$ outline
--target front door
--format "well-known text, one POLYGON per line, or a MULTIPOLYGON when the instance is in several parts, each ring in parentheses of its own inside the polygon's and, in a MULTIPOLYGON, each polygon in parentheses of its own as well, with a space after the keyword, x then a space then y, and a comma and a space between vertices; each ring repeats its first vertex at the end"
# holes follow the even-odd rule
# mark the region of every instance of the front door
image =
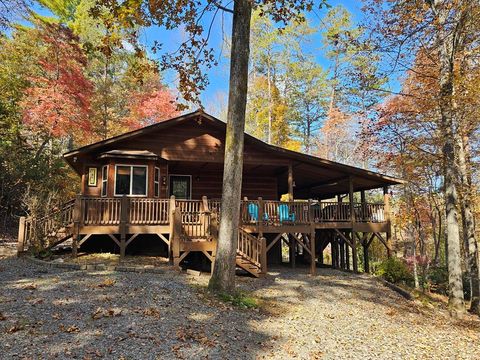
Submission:
POLYGON ((187 175, 170 175, 170 181, 169 188, 170 196, 174 195, 176 199, 191 199, 191 176, 187 175))

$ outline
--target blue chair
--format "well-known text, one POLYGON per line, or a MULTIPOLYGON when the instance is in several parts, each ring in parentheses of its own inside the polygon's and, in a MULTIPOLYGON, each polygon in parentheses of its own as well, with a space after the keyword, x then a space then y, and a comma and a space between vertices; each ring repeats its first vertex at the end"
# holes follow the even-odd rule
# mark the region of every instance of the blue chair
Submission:
MULTIPOLYGON (((247 210, 250 217, 252 221, 257 222, 259 218, 259 208, 258 204, 254 203, 249 203, 247 207, 247 210)), ((264 213, 263 215, 263 219, 264 221, 268 221, 268 214, 264 213)))
POLYGON ((294 222, 295 220, 295 213, 290 213, 288 204, 281 204, 278 206, 279 220, 281 222, 287 221, 290 222, 294 222))
POLYGON ((248 213, 251 219, 256 222, 258 219, 259 208, 257 204, 253 203, 249 203, 247 207, 248 213))

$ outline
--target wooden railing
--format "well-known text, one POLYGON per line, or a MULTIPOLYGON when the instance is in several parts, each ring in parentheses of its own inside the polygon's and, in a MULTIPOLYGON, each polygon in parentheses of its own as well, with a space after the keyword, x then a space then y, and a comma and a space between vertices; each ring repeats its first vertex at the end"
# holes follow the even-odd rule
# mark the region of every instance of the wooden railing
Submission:
POLYGON ((75 200, 70 200, 62 205, 58 208, 51 211, 50 213, 43 217, 38 218, 32 217, 21 217, 20 220, 18 238, 18 251, 22 252, 28 249, 35 243, 40 248, 47 248, 51 245, 50 243, 55 241, 59 232, 65 230, 73 221, 73 212, 75 200))
POLYGON ((168 224, 169 222, 169 215, 168 211, 169 207, 169 199, 145 198, 131 198, 129 201, 129 223, 135 225, 139 224, 140 225, 147 224, 145 225, 168 224))
POLYGON ((83 225, 116 225, 120 224, 121 210, 121 198, 105 198, 81 197, 82 221, 83 225))
POLYGON ((263 250, 262 252, 262 241, 256 237, 251 235, 242 229, 239 229, 238 238, 237 251, 241 253, 241 255, 245 257, 256 265, 261 267, 263 250))

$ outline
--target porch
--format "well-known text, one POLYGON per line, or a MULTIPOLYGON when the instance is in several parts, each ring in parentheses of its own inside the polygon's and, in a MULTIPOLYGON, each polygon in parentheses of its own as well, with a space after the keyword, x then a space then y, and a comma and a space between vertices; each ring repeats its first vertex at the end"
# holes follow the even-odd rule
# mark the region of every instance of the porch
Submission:
MULTIPOLYGON (((318 263, 323 264, 324 252, 329 244, 333 267, 358 271, 357 256, 357 242, 364 247, 365 269, 368 269, 368 247, 374 238, 380 239, 390 253, 389 194, 385 191, 385 203, 353 202, 343 202, 340 196, 337 201, 310 200, 280 201, 257 199, 245 199, 241 201, 237 249, 237 266, 256 276, 263 276, 267 271, 267 263, 275 263, 275 257, 281 256, 281 243, 288 244, 292 266, 294 266, 297 252, 306 255, 313 274, 318 263)), ((73 255, 76 256, 79 247, 94 235, 108 235, 118 246, 122 258, 128 246, 142 234, 155 234, 168 246, 168 255, 172 263, 178 267, 190 252, 201 252, 213 263, 215 259, 219 223, 221 215, 221 201, 217 199, 183 200, 173 196, 168 199, 155 198, 115 197, 93 197, 78 195, 75 199, 68 202, 45 218, 41 219, 24 218, 20 220, 18 243, 18 252, 27 250, 39 236, 44 238, 45 247, 50 248, 71 237, 73 255)), ((363 194, 360 199, 366 200, 363 194)))

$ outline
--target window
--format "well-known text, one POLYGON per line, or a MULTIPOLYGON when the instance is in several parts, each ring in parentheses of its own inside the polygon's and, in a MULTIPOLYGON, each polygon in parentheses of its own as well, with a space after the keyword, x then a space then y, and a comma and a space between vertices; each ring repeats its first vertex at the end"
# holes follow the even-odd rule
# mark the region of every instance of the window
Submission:
POLYGON ((101 196, 106 198, 107 194, 108 174, 108 166, 106 165, 102 167, 102 181, 101 196))
POLYGON ((170 175, 170 195, 174 195, 178 199, 191 199, 191 175, 170 175))
POLYGON ((159 197, 160 193, 160 169, 157 167, 155 167, 154 178, 154 195, 155 197, 159 197))
POLYGON ((117 165, 115 175, 115 195, 122 195, 145 196, 147 195, 147 166, 141 166, 117 165))

